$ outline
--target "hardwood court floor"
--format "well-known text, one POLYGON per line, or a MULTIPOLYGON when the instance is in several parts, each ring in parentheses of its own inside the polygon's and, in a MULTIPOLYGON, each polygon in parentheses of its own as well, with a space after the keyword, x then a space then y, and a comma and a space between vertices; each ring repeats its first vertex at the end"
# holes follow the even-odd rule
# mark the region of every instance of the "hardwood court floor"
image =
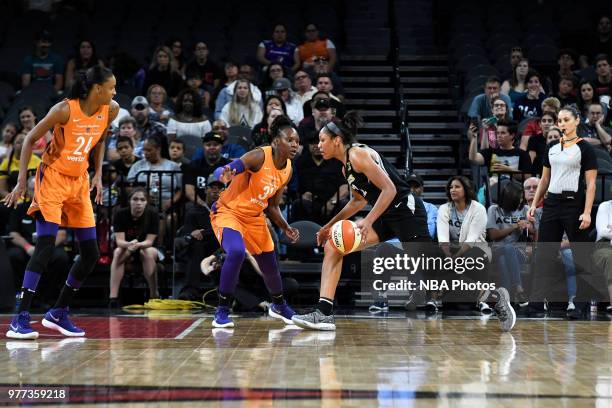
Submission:
MULTIPOLYGON (((211 329, 211 315, 156 313, 135 316, 76 316, 76 323, 87 331, 87 339, 65 339, 41 327, 39 315, 33 317, 33 327, 40 329, 41 337, 34 342, 0 340, 0 405, 18 402, 8 398, 8 390, 57 387, 69 393, 63 400, 36 400, 30 405, 67 403, 94 406, 121 406, 156 407, 179 406, 251 407, 340 407, 422 407, 612 407, 612 325, 611 321, 573 322, 551 319, 519 320, 512 333, 502 333, 495 318, 485 319, 467 316, 450 319, 407 318, 405 314, 393 314, 387 318, 367 318, 367 314, 338 317, 336 332, 303 331, 266 317, 235 318, 235 329, 211 329)), ((3 334, 8 324, 9 316, 1 316, 0 327, 3 334)))

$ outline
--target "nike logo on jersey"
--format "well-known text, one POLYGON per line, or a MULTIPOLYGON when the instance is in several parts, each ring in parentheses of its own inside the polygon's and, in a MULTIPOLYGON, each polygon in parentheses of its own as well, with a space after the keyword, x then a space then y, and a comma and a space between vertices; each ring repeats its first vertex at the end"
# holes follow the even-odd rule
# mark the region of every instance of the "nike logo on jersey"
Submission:
POLYGON ((78 118, 75 118, 74 117, 73 122, 78 122, 82 119, 78 118))

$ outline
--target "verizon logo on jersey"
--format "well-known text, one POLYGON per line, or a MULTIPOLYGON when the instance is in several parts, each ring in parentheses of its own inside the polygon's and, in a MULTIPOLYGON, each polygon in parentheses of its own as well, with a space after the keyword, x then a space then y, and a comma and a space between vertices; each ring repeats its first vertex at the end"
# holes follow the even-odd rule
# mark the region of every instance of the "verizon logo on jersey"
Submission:
POLYGON ((67 160, 75 162, 82 162, 88 157, 82 156, 74 156, 68 155, 66 158, 67 160))

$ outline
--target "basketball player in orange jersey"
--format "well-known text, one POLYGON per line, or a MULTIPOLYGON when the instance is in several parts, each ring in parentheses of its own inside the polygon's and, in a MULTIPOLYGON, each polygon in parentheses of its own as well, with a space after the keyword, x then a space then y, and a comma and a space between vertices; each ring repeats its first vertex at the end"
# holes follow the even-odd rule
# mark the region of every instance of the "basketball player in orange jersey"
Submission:
MULTIPOLYGON (((321 129, 319 135, 319 147, 324 159, 337 159, 343 163, 343 172, 352 191, 352 198, 339 213, 328 222, 317 234, 317 243, 324 246, 324 252, 319 303, 313 312, 303 315, 294 315, 292 319, 295 324, 303 328, 319 330, 336 330, 333 312, 333 300, 342 269, 343 257, 328 240, 330 229, 338 221, 350 218, 369 204, 373 207, 370 212, 356 223, 362 234, 362 246, 357 250, 397 237, 411 253, 419 254, 428 250, 427 245, 431 242, 428 231, 426 210, 421 199, 412 194, 408 183, 402 178, 394 167, 372 148, 355 142, 356 131, 362 122, 358 114, 352 110, 346 114, 342 121, 334 119, 321 129)), ((506 297, 500 296, 499 307, 511 308, 507 291, 506 297)), ((498 313, 500 321, 507 316, 511 320, 514 313, 498 313)), ((502 321, 502 328, 506 327, 502 321)))
POLYGON ((34 252, 26 268, 20 298, 18 313, 13 319, 6 334, 8 338, 23 339, 36 339, 39 333, 30 326, 29 309, 41 275, 46 269, 55 244, 55 238, 60 225, 74 229, 79 246, 80 257, 73 265, 56 303, 45 315, 42 321, 43 326, 56 330, 66 336, 84 336, 85 332, 72 324, 68 316, 70 301, 95 266, 99 256, 93 210, 89 192, 96 188, 95 203, 102 204, 102 165, 104 154, 104 140, 108 127, 118 114, 119 106, 112 99, 115 94, 115 77, 109 69, 96 66, 80 74, 70 91, 68 98, 52 107, 44 119, 37 124, 26 136, 20 158, 20 167, 17 185, 4 201, 8 207, 16 206, 25 192, 27 176, 27 165, 32 153, 32 146, 52 127, 54 136, 43 153, 42 162, 37 170, 34 198, 28 211, 36 220, 37 241, 34 252), (88 156, 93 148, 95 171, 90 188, 89 178, 87 170, 89 165, 88 156))
POLYGON ((284 188, 291 178, 292 170, 291 159, 298 153, 299 137, 293 122, 285 116, 278 116, 270 126, 271 145, 254 149, 227 165, 216 169, 215 174, 222 183, 232 182, 214 204, 211 213, 211 223, 215 234, 226 254, 226 258, 221 270, 219 289, 219 302, 212 325, 218 328, 235 327, 229 314, 241 266, 247 250, 254 256, 262 272, 264 281, 273 301, 269 311, 269 315, 292 325, 291 318, 295 313, 287 304, 283 297, 282 283, 272 240, 264 213, 294 242, 299 238, 298 230, 290 227, 281 214, 279 206, 284 188))

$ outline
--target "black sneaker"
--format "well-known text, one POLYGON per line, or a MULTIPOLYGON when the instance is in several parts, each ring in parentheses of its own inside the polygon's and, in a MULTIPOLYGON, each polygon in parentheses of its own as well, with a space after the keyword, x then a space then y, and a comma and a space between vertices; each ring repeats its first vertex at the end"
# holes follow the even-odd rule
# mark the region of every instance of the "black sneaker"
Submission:
POLYGON ((519 307, 525 307, 529 306, 529 300, 526 295, 525 292, 517 292, 515 296, 517 302, 519 307))
POLYGON ((573 310, 569 310, 566 314, 566 318, 570 320, 578 320, 584 318, 584 315, 583 310, 580 306, 576 306, 573 310))

